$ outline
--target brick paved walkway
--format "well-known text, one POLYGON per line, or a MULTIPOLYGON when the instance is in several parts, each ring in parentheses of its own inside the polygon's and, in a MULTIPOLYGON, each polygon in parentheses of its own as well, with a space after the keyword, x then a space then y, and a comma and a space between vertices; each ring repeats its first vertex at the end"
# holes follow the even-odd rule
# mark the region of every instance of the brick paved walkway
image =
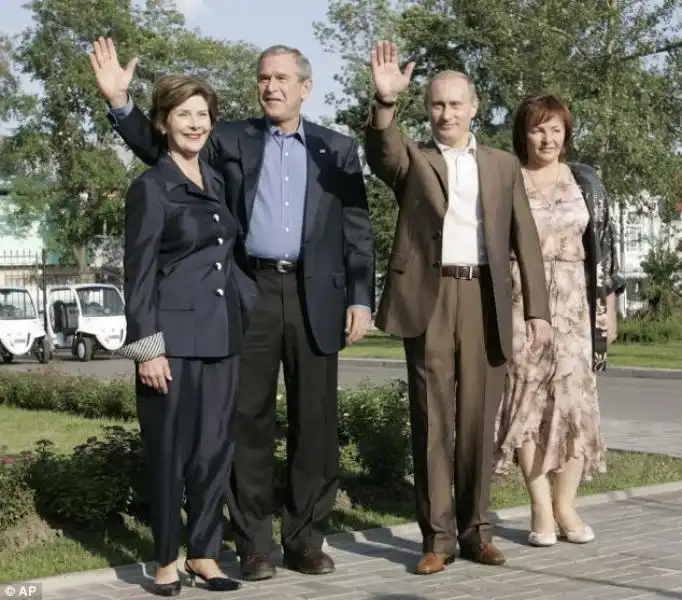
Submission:
MULTIPOLYGON (((564 597, 568 600, 682 599, 682 490, 645 497, 638 497, 607 504, 583 507, 582 514, 597 532, 597 542, 583 546, 560 543, 552 548, 538 549, 526 546, 527 518, 500 521, 497 528, 498 542, 508 556, 508 563, 502 567, 485 567, 458 559, 445 573, 426 577, 414 575, 410 572, 420 554, 419 534, 412 525, 390 531, 374 531, 352 540, 349 536, 335 536, 330 539, 329 549, 337 561, 337 573, 322 577, 310 577, 280 569, 276 578, 267 582, 245 584, 239 592, 220 594, 196 588, 184 588, 181 597, 190 600, 216 600, 223 598, 258 600, 358 600, 362 599, 407 600, 503 599, 526 600, 564 597)), ((139 600, 151 598, 140 585, 146 580, 138 573, 122 568, 117 579, 101 580, 86 586, 62 588, 51 592, 46 587, 43 599, 50 600, 139 600)), ((237 574, 235 562, 225 562, 228 572, 237 574)))

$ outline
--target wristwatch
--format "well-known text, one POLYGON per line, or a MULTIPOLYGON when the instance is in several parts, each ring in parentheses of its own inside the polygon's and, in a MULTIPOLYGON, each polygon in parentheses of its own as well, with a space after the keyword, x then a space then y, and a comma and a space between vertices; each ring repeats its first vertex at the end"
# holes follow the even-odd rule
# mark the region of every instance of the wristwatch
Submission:
POLYGON ((396 102, 397 101, 389 102, 388 102, 382 99, 381 98, 378 94, 379 93, 375 93, 374 99, 376 103, 382 106, 389 108, 395 106, 396 102))

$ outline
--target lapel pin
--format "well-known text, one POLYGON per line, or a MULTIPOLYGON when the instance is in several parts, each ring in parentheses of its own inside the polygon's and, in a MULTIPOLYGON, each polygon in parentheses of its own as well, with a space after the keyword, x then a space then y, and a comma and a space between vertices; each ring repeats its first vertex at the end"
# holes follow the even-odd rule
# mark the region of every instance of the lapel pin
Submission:
POLYGON ((323 154, 326 153, 326 149, 321 149, 320 148, 319 153, 323 154))

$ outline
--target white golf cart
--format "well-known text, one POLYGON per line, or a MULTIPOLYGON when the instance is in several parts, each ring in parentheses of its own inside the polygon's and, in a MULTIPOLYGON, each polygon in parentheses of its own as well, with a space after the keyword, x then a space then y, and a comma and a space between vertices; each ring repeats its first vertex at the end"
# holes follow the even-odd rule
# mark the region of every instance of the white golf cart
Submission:
POLYGON ((42 320, 39 316, 33 299, 28 289, 20 287, 0 287, 0 357, 3 363, 10 363, 17 356, 21 356, 32 353, 38 361, 44 364, 50 361, 51 355, 50 345, 46 341, 46 335, 42 320))
POLYGON ((54 349, 69 349, 78 360, 85 362, 91 360, 95 353, 104 351, 115 352, 124 344, 126 333, 126 321, 124 313, 124 301, 121 292, 114 285, 93 283, 69 285, 51 286, 47 288, 48 327, 54 349))

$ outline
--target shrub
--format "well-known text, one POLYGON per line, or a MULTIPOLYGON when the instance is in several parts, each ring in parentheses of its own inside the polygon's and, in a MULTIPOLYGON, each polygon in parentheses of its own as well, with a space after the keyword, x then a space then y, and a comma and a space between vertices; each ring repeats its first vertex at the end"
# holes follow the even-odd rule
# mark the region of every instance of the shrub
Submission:
POLYGON ((50 369, 41 369, 25 373, 0 373, 0 404, 32 410, 49 410, 74 414, 90 418, 108 418, 128 421, 136 418, 135 390, 130 380, 120 379, 108 382, 92 377, 66 375, 50 369))
POLYGON ((357 446, 357 459, 377 483, 390 483, 401 479, 412 472, 412 465, 410 439, 409 406, 407 395, 407 386, 405 382, 397 380, 385 386, 374 386, 364 385, 352 390, 345 391, 340 397, 339 408, 342 429, 346 431, 350 440, 357 446))
MULTIPOLYGON (((64 524, 70 523, 86 528, 98 527, 119 512, 145 517, 148 510, 146 499, 146 470, 141 439, 137 431, 128 431, 120 427, 105 428, 103 436, 89 439, 70 454, 57 453, 49 440, 39 441, 24 471, 14 468, 1 471, 0 527, 7 527, 37 507, 42 517, 64 524), (5 493, 15 487, 16 493, 5 493)), ((396 381, 382 386, 365 385, 353 390, 341 390, 339 396, 340 463, 343 471, 354 473, 364 472, 379 485, 399 481, 412 472, 410 440, 409 411, 405 383, 396 381)), ((14 407, 67 412, 93 418, 107 417, 121 420, 135 418, 134 386, 130 380, 104 382, 100 380, 41 371, 25 373, 0 373, 0 402, 14 407)), ((286 470, 286 402, 281 389, 277 405, 278 438, 276 445, 275 481, 278 497, 283 498, 286 470)))
POLYGON ((682 317, 676 316, 666 319, 655 319, 645 315, 626 319, 619 322, 618 327, 618 341, 625 343, 641 343, 646 344, 665 343, 682 341, 682 317))
POLYGON ((35 459, 31 464, 28 481, 35 492, 37 507, 42 516, 90 528, 100 525, 118 513, 133 513, 145 505, 145 472, 141 441, 137 432, 131 432, 119 427, 107 427, 102 438, 93 437, 75 448, 72 455, 55 453, 52 442, 45 440, 38 441, 35 459))
POLYGON ((30 460, 30 456, 17 457, 7 456, 0 452, 0 532, 5 531, 34 511, 34 494, 27 480, 27 468, 30 460))

